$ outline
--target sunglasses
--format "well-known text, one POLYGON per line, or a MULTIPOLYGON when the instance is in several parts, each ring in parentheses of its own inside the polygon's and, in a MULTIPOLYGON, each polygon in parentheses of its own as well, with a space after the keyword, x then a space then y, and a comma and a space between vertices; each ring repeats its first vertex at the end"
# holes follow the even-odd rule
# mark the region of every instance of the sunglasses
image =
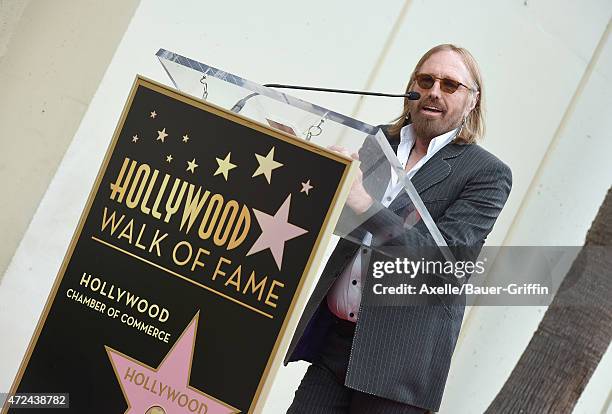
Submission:
POLYGON ((419 87, 423 89, 431 89, 434 85, 436 80, 440 80, 440 89, 444 92, 449 94, 453 94, 460 86, 462 86, 471 91, 475 92, 477 91, 455 80, 448 78, 442 78, 436 77, 432 75, 423 73, 415 74, 415 79, 419 87))

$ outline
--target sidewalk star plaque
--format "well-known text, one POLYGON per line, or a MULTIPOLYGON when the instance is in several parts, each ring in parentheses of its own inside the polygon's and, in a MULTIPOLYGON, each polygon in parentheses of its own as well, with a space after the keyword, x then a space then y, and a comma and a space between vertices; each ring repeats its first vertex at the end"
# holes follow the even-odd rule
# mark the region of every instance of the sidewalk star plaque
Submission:
MULTIPOLYGON (((281 349, 297 302, 305 298, 305 284, 310 283, 341 208, 355 166, 349 159, 143 78, 137 77, 69 248, 10 393, 68 393, 70 410, 81 413, 224 413, 254 412, 282 359, 281 349)), ((3 412, 14 411, 5 405, 3 412)))

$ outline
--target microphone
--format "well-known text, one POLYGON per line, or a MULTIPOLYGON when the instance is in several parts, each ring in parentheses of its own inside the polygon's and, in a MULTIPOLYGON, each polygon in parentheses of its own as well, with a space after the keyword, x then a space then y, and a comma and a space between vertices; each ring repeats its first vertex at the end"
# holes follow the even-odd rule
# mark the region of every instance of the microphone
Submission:
MULTIPOLYGON (((411 100, 417 100, 421 97, 418 92, 410 91, 404 94, 392 94, 376 92, 362 91, 349 90, 326 88, 304 86, 277 84, 264 84, 263 87, 291 89, 314 91, 350 94, 354 94, 368 96, 397 97, 402 97, 411 100)), ((259 93, 255 92, 241 99, 232 107, 230 111, 236 113, 240 112, 248 100, 255 96, 259 95, 259 93)))

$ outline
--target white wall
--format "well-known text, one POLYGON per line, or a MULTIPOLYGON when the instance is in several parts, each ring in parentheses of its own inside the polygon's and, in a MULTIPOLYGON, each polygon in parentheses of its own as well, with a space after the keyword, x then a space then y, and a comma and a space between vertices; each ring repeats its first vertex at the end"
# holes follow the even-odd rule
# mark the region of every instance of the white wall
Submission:
POLYGON ((127 26, 139 0, 113 0, 102 2, 95 0, 1 0, 0 5, 0 120, 1 132, 0 183, 3 193, 0 197, 0 231, 2 235, 0 250, 0 276, 4 273, 74 134, 127 26))
MULTIPOLYGON (((489 240, 489 244, 530 245, 580 245, 612 178, 608 156, 611 150, 609 113, 611 92, 607 80, 612 60, 606 27, 612 14, 610 1, 475 1, 397 1, 294 2, 270 1, 264 3, 236 2, 231 5, 197 1, 168 2, 142 1, 29 228, 0 287, 0 326, 12 333, 2 345, 0 389, 8 389, 69 242, 96 172, 87 166, 100 163, 136 73, 170 84, 153 54, 161 47, 263 83, 278 82, 393 91, 402 91, 414 63, 425 50, 437 43, 452 42, 469 48, 480 63, 484 75, 488 105, 488 133, 484 145, 513 168, 514 184, 510 199, 489 240), (39 235, 54 234, 53 240, 39 235)), ((466 318, 448 382, 441 413, 482 413, 504 382, 540 320, 543 309, 515 308, 474 308, 466 318)), ((399 113, 400 101, 387 99, 295 93, 307 99, 375 124, 386 122, 399 113)), ((307 365, 302 362, 281 369, 264 412, 284 413, 307 365)), ((601 412, 609 391, 611 358, 608 354, 582 397, 576 412, 601 412)))
MULTIPOLYGON (((506 245, 521 245, 564 246, 581 245, 612 180, 610 157, 612 146, 609 136, 612 121, 609 115, 612 104, 612 89, 607 81, 612 69, 612 45, 609 41, 609 25, 606 33, 600 38, 593 57, 588 62, 581 80, 572 93, 572 100, 568 106, 539 167, 517 213, 504 241, 506 245)), ((476 402, 476 412, 485 406, 482 397, 484 383, 486 393, 500 388, 520 357, 523 348, 527 345, 545 310, 538 307, 482 307, 473 309, 463 327, 460 346, 454 357, 455 363, 451 372, 452 383, 463 384, 460 388, 449 389, 446 396, 447 408, 450 403, 468 399, 476 402), (474 378, 485 378, 486 382, 474 381, 474 378)), ((612 380, 612 354, 607 351, 573 413, 589 413, 600 412, 610 395, 612 380)))

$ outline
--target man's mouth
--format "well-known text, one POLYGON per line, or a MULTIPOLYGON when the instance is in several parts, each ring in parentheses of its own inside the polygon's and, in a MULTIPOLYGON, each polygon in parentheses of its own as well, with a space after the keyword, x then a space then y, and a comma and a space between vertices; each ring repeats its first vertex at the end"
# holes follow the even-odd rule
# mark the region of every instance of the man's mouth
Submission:
POLYGON ((421 112, 429 115, 436 116, 440 115, 444 112, 442 108, 432 105, 426 105, 422 107, 421 108, 421 112))

